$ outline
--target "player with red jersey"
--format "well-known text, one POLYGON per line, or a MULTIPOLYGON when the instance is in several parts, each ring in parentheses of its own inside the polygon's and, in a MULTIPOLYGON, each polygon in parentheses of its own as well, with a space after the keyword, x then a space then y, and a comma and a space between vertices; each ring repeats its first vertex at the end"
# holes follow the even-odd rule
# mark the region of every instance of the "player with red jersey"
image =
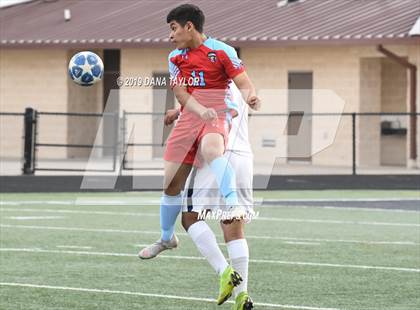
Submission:
MULTIPOLYGON (((207 37, 203 34, 204 16, 203 12, 195 5, 185 4, 171 10, 167 17, 167 22, 171 28, 170 37, 171 42, 175 44, 176 49, 168 56, 172 90, 181 106, 181 115, 167 142, 164 157, 165 162, 164 187, 160 209, 161 238, 156 242, 140 251, 139 257, 145 259, 152 258, 165 250, 177 247, 178 240, 174 233, 174 226, 182 205, 182 197, 181 193, 193 165, 200 167, 204 162, 208 164, 215 177, 221 193, 230 209, 232 218, 240 218, 246 214, 246 210, 239 205, 236 190, 235 172, 223 155, 227 144, 231 118, 237 114, 236 110, 228 107, 227 102, 229 94, 227 85, 233 80, 238 87, 247 104, 254 109, 258 109, 260 101, 252 84, 234 48, 220 41, 207 37)), ((226 290, 221 289, 221 294, 229 295, 240 279, 239 275, 230 266, 225 270, 221 270, 219 274, 227 278, 226 290)), ((225 296, 219 296, 219 300, 224 300, 225 296)))

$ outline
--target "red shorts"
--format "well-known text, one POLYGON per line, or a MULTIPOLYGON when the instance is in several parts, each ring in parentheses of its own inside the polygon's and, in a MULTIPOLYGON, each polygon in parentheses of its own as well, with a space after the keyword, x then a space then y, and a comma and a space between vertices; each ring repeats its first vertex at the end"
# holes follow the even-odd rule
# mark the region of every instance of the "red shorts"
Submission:
POLYGON ((183 112, 178 120, 167 141, 164 157, 166 161, 189 164, 197 167, 201 167, 203 163, 203 159, 198 153, 200 142, 205 135, 209 133, 218 133, 222 135, 224 139, 225 149, 228 142, 228 137, 230 129, 230 116, 225 113, 218 114, 218 118, 217 120, 205 122, 199 117, 191 112, 183 112))

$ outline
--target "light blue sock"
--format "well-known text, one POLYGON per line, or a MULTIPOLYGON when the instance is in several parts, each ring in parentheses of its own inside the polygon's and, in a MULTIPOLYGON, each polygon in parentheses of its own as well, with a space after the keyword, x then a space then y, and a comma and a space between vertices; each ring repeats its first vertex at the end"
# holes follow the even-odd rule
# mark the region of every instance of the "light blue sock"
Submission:
POLYGON ((210 167, 214 174, 215 174, 219 189, 225 200, 228 205, 238 204, 238 199, 236 191, 236 175, 234 170, 228 161, 225 157, 222 156, 215 159, 210 163, 210 167))
POLYGON ((171 240, 174 232, 175 224, 177 217, 181 210, 182 202, 182 196, 183 195, 179 194, 175 196, 171 196, 163 194, 161 198, 160 212, 161 240, 167 241, 171 240))

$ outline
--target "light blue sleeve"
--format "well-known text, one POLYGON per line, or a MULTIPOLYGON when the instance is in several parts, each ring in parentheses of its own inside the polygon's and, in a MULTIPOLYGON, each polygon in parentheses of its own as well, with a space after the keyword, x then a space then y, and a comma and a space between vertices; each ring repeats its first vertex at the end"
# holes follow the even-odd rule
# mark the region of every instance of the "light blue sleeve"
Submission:
POLYGON ((169 68, 170 78, 175 80, 180 73, 180 71, 177 65, 176 65, 170 60, 174 57, 182 53, 182 50, 180 50, 176 49, 169 54, 168 59, 169 68))
POLYGON ((239 106, 238 102, 236 102, 235 98, 234 98, 232 90, 230 86, 229 85, 226 91, 225 99, 225 103, 226 103, 228 109, 232 109, 236 111, 239 115, 239 106))
POLYGON ((204 45, 213 50, 221 50, 225 52, 229 59, 235 69, 238 69, 242 67, 242 62, 239 58, 235 49, 231 46, 221 41, 213 39, 214 38, 208 38, 204 43, 204 45))

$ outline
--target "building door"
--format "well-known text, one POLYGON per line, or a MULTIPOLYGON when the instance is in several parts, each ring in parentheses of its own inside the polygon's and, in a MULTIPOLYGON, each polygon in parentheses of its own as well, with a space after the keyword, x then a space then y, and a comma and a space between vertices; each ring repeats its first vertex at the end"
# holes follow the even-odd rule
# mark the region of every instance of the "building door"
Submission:
POLYGON ((287 125, 288 147, 287 146, 288 161, 311 161, 312 137, 312 118, 305 115, 308 113, 312 113, 312 98, 313 78, 311 72, 290 72, 288 75, 288 111, 289 113, 287 125))
MULTIPOLYGON (((117 79, 120 75, 120 49, 105 49, 103 53, 104 68, 103 85, 103 111, 119 113, 119 92, 113 92, 112 98, 109 96, 112 89, 120 89, 117 83, 117 79)), ((112 117, 103 117, 103 144, 111 146, 118 141, 118 122, 112 117)), ((114 150, 110 148, 106 148, 102 151, 104 155, 113 155, 114 150)))
POLYGON ((153 158, 162 158, 164 150, 164 144, 168 137, 173 126, 164 126, 164 113, 169 109, 174 109, 174 95, 170 88, 169 78, 169 74, 165 73, 153 73, 153 79, 155 82, 153 88, 153 113, 157 113, 152 115, 153 131, 153 144, 159 144, 159 146, 154 146, 152 154, 153 154, 153 158), (166 83, 161 83, 162 79, 165 79, 166 83))

